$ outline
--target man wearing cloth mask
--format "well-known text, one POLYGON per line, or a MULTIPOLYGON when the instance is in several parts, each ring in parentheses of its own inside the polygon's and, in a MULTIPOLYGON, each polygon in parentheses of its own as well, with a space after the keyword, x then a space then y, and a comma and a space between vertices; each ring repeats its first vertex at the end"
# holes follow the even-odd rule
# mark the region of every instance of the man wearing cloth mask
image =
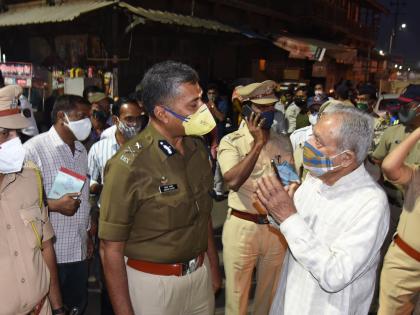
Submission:
MULTIPOLYGON (((87 303, 87 288, 88 266, 87 258, 91 255, 87 249, 93 250, 88 235, 90 209, 89 198, 89 182, 87 178, 81 191, 64 194, 60 199, 48 199, 48 206, 50 213, 50 219, 56 235, 54 246, 56 252, 60 282, 64 303, 69 309, 77 308, 82 315, 87 303)), ((44 187, 47 196, 49 195, 58 172, 63 167, 82 176, 87 176, 88 172, 87 154, 86 150, 81 142, 87 138, 91 130, 90 113, 90 104, 80 96, 70 95, 64 95, 57 98, 53 107, 52 116, 54 123, 50 130, 32 138, 25 143, 26 159, 34 162, 39 168, 42 174, 44 187)))
POLYGON ((24 163, 25 152, 17 132, 30 126, 30 122, 16 106, 17 98, 22 91, 21 86, 11 85, 0 89, 0 220, 2 228, 0 230, 0 275, 1 279, 0 292, 2 299, 0 306, 0 314, 9 314, 24 315, 28 314, 51 315, 51 307, 60 310, 55 314, 64 314, 58 282, 56 262, 52 239, 54 234, 43 199, 42 179, 34 164, 30 162, 24 163))
POLYGON ((312 136, 313 130, 313 126, 317 123, 320 112, 320 108, 324 103, 328 101, 327 95, 323 94, 317 95, 308 99, 308 113, 310 125, 296 130, 290 135, 290 139, 292 146, 294 154, 295 163, 295 167, 299 174, 301 178, 304 178, 306 173, 303 167, 303 151, 304 143, 312 136))
POLYGON ((265 81, 261 83, 253 83, 237 90, 243 101, 243 112, 244 118, 238 131, 229 134, 223 138, 219 146, 218 158, 224 179, 230 190, 228 201, 229 208, 222 235, 224 264, 226 277, 226 315, 241 314, 248 314, 248 302, 253 270, 257 268, 257 283, 254 301, 254 314, 263 315, 268 313, 277 285, 283 259, 287 246, 282 235, 269 226, 266 213, 260 213, 258 208, 253 205, 252 200, 256 182, 261 177, 272 173, 271 160, 274 159, 276 163, 286 161, 293 165, 292 150, 289 139, 284 135, 280 135, 270 129, 274 118, 274 104, 278 101, 273 92, 276 83, 272 81, 265 81))
MULTIPOLYGON (((140 134, 128 141, 108 163, 105 169, 105 182, 100 201, 101 211, 99 226, 99 236, 101 240, 101 256, 108 290, 115 314, 120 315, 146 314, 155 315, 214 314, 214 304, 211 271, 218 271, 218 263, 210 217, 212 202, 209 192, 212 188, 212 176, 210 163, 203 139, 199 137, 210 132, 216 125, 211 113, 201 99, 202 94, 197 73, 187 65, 171 61, 154 64, 146 73, 142 81, 142 101, 150 116, 150 123, 140 134)), ((220 275, 213 273, 213 288, 220 286, 220 275)))
POLYGON ((95 143, 91 148, 88 155, 88 165, 90 177, 90 189, 92 194, 100 194, 103 183, 104 169, 107 162, 119 149, 123 144, 138 134, 147 125, 148 119, 147 115, 145 113, 134 99, 121 98, 113 105, 112 112, 112 118, 113 122, 116 127, 114 134, 95 143))
POLYGON ((385 194, 368 173, 363 164, 372 140, 373 132, 373 123, 370 116, 354 108, 337 105, 326 108, 313 130, 313 136, 304 145, 304 165, 309 174, 292 199, 290 191, 273 176, 264 177, 258 183, 256 194, 259 200, 266 208, 270 214, 270 223, 282 232, 288 243, 289 251, 286 257, 281 279, 270 314, 275 315, 310 315, 314 314, 337 315, 367 314, 372 299, 377 267, 380 256, 380 249, 388 229, 389 219, 389 209, 385 194))

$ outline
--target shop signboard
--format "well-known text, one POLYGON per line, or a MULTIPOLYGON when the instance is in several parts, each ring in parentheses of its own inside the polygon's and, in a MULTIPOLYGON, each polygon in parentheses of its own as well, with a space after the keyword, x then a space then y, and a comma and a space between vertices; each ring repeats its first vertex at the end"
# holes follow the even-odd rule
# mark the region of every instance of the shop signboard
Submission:
POLYGON ((4 63, 0 63, 0 70, 4 78, 6 85, 15 84, 28 88, 32 86, 33 69, 33 65, 31 63, 15 62, 8 62, 4 63))

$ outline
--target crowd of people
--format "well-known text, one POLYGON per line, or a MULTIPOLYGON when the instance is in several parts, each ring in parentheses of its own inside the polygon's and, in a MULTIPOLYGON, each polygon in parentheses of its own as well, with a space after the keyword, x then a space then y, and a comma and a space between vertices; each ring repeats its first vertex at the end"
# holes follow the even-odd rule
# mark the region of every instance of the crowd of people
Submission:
POLYGON ((327 94, 321 84, 310 87, 294 85, 283 91, 275 81, 256 82, 235 86, 229 94, 218 84, 208 84, 203 92, 197 72, 188 65, 170 60, 154 65, 145 73, 135 93, 112 100, 97 86, 87 87, 81 96, 63 94, 55 99, 51 112, 51 128, 39 134, 32 112, 26 110, 20 86, 0 84, 0 272, 2 276, 0 314, 15 315, 86 314, 89 276, 103 282, 101 297, 101 314, 132 315, 210 315, 215 313, 215 296, 223 284, 211 217, 213 203, 227 199, 227 214, 222 233, 226 315, 244 315, 248 313, 252 279, 255 273, 256 283, 251 314, 320 315, 376 313, 380 315, 412 314, 420 292, 420 239, 417 234, 420 222, 420 92, 417 86, 409 87, 400 98, 400 106, 379 114, 374 109, 378 96, 375 87, 367 83, 356 86, 345 80, 336 85, 332 94, 327 94))

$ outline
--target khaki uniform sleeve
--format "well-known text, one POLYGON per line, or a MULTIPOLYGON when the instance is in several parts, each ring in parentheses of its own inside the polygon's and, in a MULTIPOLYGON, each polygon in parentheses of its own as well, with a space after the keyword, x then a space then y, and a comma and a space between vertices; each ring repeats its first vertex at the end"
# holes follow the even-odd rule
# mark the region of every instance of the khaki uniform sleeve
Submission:
POLYGON ((134 215, 138 207, 138 200, 136 184, 139 180, 134 177, 136 172, 131 170, 130 165, 124 162, 120 159, 120 153, 107 163, 104 174, 104 187, 101 194, 100 205, 99 232, 99 238, 112 241, 124 241, 128 240, 133 222, 134 215))
POLYGON ((45 241, 49 240, 55 236, 54 231, 51 223, 49 217, 48 212, 48 208, 47 208, 44 206, 41 210, 41 215, 43 223, 44 221, 43 229, 42 234, 43 232, 43 241, 45 241))
POLYGON ((240 162, 241 158, 238 150, 232 142, 231 135, 226 135, 228 136, 223 137, 219 145, 217 159, 219 163, 221 171, 223 175, 231 169, 240 162))
POLYGON ((389 132, 390 129, 387 129, 383 134, 379 141, 379 143, 378 145, 372 154, 372 157, 377 160, 383 160, 389 152, 390 147, 389 149, 388 141, 389 137, 390 137, 389 132))

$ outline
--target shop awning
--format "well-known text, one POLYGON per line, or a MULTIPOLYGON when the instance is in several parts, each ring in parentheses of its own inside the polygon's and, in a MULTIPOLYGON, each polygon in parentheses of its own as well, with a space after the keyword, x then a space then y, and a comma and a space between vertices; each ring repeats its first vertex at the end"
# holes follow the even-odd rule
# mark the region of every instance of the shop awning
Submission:
POLYGON ((290 58, 305 59, 318 61, 322 61, 325 55, 334 58, 339 63, 350 64, 354 63, 357 56, 357 50, 344 45, 339 45, 315 39, 298 37, 287 35, 289 36, 278 36, 273 42, 273 44, 288 51, 290 58))
POLYGON ((219 22, 214 20, 210 20, 196 17, 178 14, 170 12, 147 9, 140 7, 135 7, 123 2, 119 2, 119 6, 127 9, 134 14, 139 16, 147 20, 159 23, 176 25, 197 28, 202 28, 214 31, 228 32, 233 33, 239 33, 240 31, 228 25, 219 22))
POLYGON ((66 2, 60 5, 50 6, 46 4, 46 1, 41 2, 43 3, 38 2, 34 4, 27 3, 16 5, 8 5, 8 11, 0 14, 0 27, 34 24, 49 23, 71 21, 78 17, 82 14, 106 7, 116 3, 116 1, 88 1, 66 2))

